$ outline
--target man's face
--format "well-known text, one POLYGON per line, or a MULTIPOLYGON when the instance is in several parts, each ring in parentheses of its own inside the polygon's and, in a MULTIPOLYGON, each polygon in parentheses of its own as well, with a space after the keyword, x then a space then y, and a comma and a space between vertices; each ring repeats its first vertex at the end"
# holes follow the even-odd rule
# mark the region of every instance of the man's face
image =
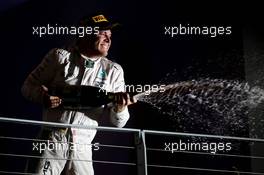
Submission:
POLYGON ((111 34, 112 36, 111 30, 102 30, 96 35, 96 39, 94 44, 94 48, 95 50, 98 54, 98 56, 107 56, 109 48, 110 48, 111 44, 111 34))

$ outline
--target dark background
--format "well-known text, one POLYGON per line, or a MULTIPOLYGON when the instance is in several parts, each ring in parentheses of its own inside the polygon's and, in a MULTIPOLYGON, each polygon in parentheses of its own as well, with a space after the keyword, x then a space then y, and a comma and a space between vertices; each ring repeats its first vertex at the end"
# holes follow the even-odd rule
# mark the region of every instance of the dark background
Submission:
MULTIPOLYGON (((123 25, 113 36, 112 48, 109 57, 121 64, 125 72, 126 84, 148 84, 169 83, 201 77, 246 80, 245 63, 245 38, 258 38, 258 46, 263 43, 262 24, 260 12, 253 3, 241 5, 219 4, 172 4, 168 2, 136 1, 90 1, 80 0, 76 1, 64 0, 51 1, 53 0, 40 1, 18 0, 8 2, 1 2, 1 14, 0 18, 1 22, 0 32, 1 42, 1 66, 0 70, 1 78, 0 94, 1 98, 0 116, 7 117, 41 120, 41 107, 25 100, 21 94, 20 89, 24 80, 34 67, 38 65, 46 53, 54 47, 64 47, 74 39, 69 36, 44 36, 40 38, 32 34, 32 26, 44 26, 48 24, 69 25, 75 25, 81 17, 93 12, 100 11, 109 14, 123 25), (164 34, 164 26, 177 26, 181 23, 202 26, 232 26, 232 35, 215 37, 186 35, 172 38, 164 34)), ((157 112, 148 105, 140 102, 130 107, 131 117, 126 127, 133 128, 176 131, 168 117, 157 112)), ((21 125, 1 124, 1 135, 6 136, 28 137, 33 138, 37 135, 39 128, 21 125)), ((135 174, 135 171, 125 167, 120 168, 95 164, 95 170, 98 175, 107 172, 111 174, 135 174)), ((111 142, 123 144, 131 144, 131 137, 121 136, 114 134, 105 134, 99 133, 96 140, 100 142, 111 142)), ((2 141, 3 152, 13 152, 25 154, 30 152, 30 144, 12 144, 2 141)), ((11 159, 5 157, 2 170, 22 171, 26 161, 18 158, 11 159)), ((95 154, 95 159, 103 160, 107 157, 115 156, 118 160, 135 160, 134 152, 127 155, 113 152, 100 152, 95 154)), ((200 159, 190 164, 199 167, 200 159)), ((198 128, 188 132, 203 133, 198 128)), ((232 163, 226 163, 226 168, 233 167, 232 163)), ((246 168, 250 167, 250 162, 245 161, 246 168)), ((158 158, 152 155, 153 160, 158 158)))

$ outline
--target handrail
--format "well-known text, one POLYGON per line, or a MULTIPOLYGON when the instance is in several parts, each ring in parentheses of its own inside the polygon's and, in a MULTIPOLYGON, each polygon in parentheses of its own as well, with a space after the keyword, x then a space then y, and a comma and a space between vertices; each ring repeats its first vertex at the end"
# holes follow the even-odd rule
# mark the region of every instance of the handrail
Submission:
POLYGON ((161 131, 149 130, 144 130, 142 131, 146 133, 144 134, 161 135, 172 135, 183 136, 187 136, 194 137, 192 136, 199 137, 214 138, 223 139, 238 140, 249 141, 260 142, 264 142, 264 139, 253 138, 239 137, 230 136, 214 135, 202 134, 190 133, 174 132, 161 131))
POLYGON ((121 128, 111 127, 93 126, 79 125, 73 124, 69 124, 53 122, 42 121, 30 120, 26 119, 10 118, 4 117, 0 117, 0 121, 5 122, 10 122, 14 123, 27 124, 38 125, 52 127, 59 127, 72 128, 89 129, 95 129, 103 131, 109 131, 126 132, 140 132, 142 131, 138 129, 126 128, 121 128))
MULTIPOLYGON (((147 164, 147 151, 166 151, 159 149, 151 148, 147 148, 145 141, 145 137, 148 135, 158 135, 175 136, 196 137, 200 137, 220 139, 224 139, 255 142, 260 142, 264 143, 264 139, 258 138, 250 138, 242 137, 226 136, 218 135, 200 134, 194 133, 174 132, 163 131, 149 130, 145 130, 129 128, 106 127, 96 126, 90 126, 71 124, 59 123, 53 122, 39 121, 23 119, 14 118, 0 117, 0 122, 17 123, 22 124, 26 124, 42 126, 50 127, 71 128, 91 129, 95 129, 100 131, 115 132, 131 133, 135 134, 136 138, 135 146, 136 148, 138 158, 137 163, 123 162, 116 162, 100 160, 90 160, 97 163, 117 164, 138 166, 138 175, 147 175, 147 168, 150 167, 168 168, 172 169, 195 170, 200 171, 221 172, 230 173, 253 174, 264 174, 263 172, 249 172, 228 170, 212 169, 201 168, 195 167, 182 167, 162 165, 147 164)), ((263 159, 263 157, 259 156, 230 155, 228 154, 212 154, 214 155, 245 158, 258 159, 263 159)), ((30 157, 30 155, 22 155, 1 153, 0 152, 0 156, 26 157, 30 157)), ((105 145, 102 144, 101 146, 117 148, 133 149, 133 147, 127 146, 105 145)), ((0 139, 6 139, 29 140, 33 139, 25 138, 10 137, 0 136, 0 139)), ((206 153, 200 152, 187 152, 191 154, 194 153, 203 155, 211 155, 206 153)), ((82 161, 87 161, 86 159, 82 161)))
POLYGON ((55 122, 39 121, 34 120, 22 119, 14 118, 0 117, 0 122, 8 122, 26 124, 39 125, 53 127, 77 128, 88 129, 95 129, 103 131, 107 131, 126 132, 138 132, 136 133, 145 132, 146 134, 159 135, 167 135, 186 136, 192 136, 199 137, 214 138, 223 139, 238 140, 249 141, 260 142, 264 142, 264 139, 256 138, 237 137, 231 136, 214 135, 204 134, 191 133, 177 132, 160 131, 154 130, 145 130, 130 128, 122 128, 110 127, 94 126, 90 126, 71 124, 59 123, 55 122))

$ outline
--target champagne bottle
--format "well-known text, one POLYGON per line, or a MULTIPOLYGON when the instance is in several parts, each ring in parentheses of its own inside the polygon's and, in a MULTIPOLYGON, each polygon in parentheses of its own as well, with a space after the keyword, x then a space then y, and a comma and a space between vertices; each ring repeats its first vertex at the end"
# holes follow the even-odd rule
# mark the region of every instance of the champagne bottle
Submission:
POLYGON ((106 90, 96 87, 91 86, 75 85, 68 85, 64 86, 50 88, 49 94, 51 95, 60 97, 62 100, 62 105, 64 108, 77 109, 83 109, 91 107, 98 107, 109 103, 113 101, 114 99, 114 93, 108 92, 106 90))

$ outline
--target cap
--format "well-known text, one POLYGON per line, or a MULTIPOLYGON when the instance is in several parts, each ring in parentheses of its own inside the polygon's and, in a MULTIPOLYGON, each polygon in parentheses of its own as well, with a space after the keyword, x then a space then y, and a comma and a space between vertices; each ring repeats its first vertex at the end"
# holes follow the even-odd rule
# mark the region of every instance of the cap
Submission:
POLYGON ((103 30, 112 29, 120 25, 119 23, 115 22, 111 22, 109 17, 108 17, 105 15, 101 13, 100 14, 92 15, 87 16, 81 19, 80 24, 82 26, 88 26, 95 27, 99 27, 99 30, 103 30))

